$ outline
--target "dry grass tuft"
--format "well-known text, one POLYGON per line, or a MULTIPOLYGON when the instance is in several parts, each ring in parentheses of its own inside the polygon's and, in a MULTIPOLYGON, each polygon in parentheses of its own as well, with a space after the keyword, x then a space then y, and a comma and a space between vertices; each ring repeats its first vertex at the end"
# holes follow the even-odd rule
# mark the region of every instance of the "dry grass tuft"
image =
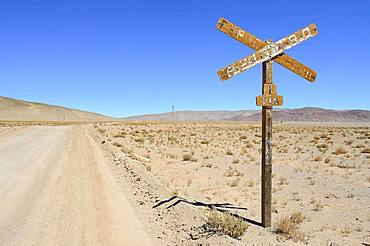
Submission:
POLYGON ((316 211, 317 212, 322 210, 324 206, 322 204, 320 201, 317 201, 313 202, 313 207, 314 211, 316 211))
POLYGON ((228 149, 226 152, 226 155, 233 155, 232 151, 228 149))
POLYGON ((276 224, 275 227, 275 232, 282 236, 286 239, 291 239, 296 242, 300 241, 305 243, 306 239, 306 235, 302 232, 299 230, 298 225, 303 222, 304 218, 304 215, 300 212, 295 212, 289 217, 290 216, 285 216, 279 219, 276 224))
POLYGON ((207 140, 203 140, 199 143, 208 145, 209 143, 209 141, 207 140))
POLYGON ((106 129, 100 128, 98 129, 99 133, 101 133, 102 134, 106 132, 106 129))
POLYGON ((193 156, 190 154, 185 154, 182 156, 184 162, 185 161, 190 161, 191 160, 193 156))
POLYGON ((118 133, 114 135, 114 138, 125 138, 126 136, 125 132, 120 132, 122 133, 118 133))
POLYGON ((122 147, 122 144, 118 143, 119 142, 114 142, 113 145, 117 147, 122 147))
POLYGON ((361 153, 370 154, 370 148, 364 148, 361 152, 361 153))
POLYGON ((228 212, 224 212, 224 213, 214 210, 210 210, 212 211, 208 211, 205 217, 206 221, 206 225, 207 229, 215 233, 217 233, 227 235, 233 238, 238 239, 245 234, 245 233, 249 226, 247 223, 237 218, 230 213, 228 212))
POLYGON ((231 181, 229 185, 232 187, 237 187, 239 185, 239 181, 238 180, 235 180, 231 181))
POLYGON ((334 154, 338 155, 341 154, 345 154, 349 151, 345 150, 341 145, 340 147, 336 148, 334 152, 334 154))
POLYGON ((304 221, 305 217, 305 216, 302 212, 298 211, 293 213, 292 214, 290 217, 291 222, 295 223, 296 224, 300 224, 304 221))
POLYGON ((318 162, 319 161, 323 160, 322 159, 322 156, 321 155, 317 155, 315 156, 314 156, 313 160, 318 162))

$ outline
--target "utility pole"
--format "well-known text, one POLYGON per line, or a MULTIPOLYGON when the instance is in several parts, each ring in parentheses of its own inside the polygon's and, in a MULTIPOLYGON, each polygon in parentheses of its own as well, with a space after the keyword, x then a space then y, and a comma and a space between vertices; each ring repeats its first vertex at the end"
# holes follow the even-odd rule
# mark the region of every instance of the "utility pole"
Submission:
POLYGON ((172 116, 171 114, 172 120, 173 125, 174 123, 174 116, 175 118, 174 113, 174 105, 171 106, 172 112, 172 116))

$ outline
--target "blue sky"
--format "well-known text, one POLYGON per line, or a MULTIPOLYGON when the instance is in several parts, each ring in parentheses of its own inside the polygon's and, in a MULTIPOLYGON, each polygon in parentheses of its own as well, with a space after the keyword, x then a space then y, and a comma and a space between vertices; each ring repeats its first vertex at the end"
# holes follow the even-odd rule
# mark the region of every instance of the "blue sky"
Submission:
POLYGON ((252 53, 251 49, 218 31, 215 26, 219 17, 224 17, 262 39, 277 40, 312 23, 317 24, 319 35, 291 49, 286 53, 318 72, 317 81, 312 84, 275 63, 274 68, 274 79, 279 94, 284 96, 284 108, 311 106, 340 109, 370 109, 370 87, 369 82, 370 58, 370 1, 175 1, 19 1, 3 1, 0 6, 0 95, 88 110, 114 116, 122 116, 170 111, 171 105, 175 105, 175 110, 256 109, 255 98, 261 92, 261 64, 224 83, 220 82, 216 74, 218 69, 252 53))

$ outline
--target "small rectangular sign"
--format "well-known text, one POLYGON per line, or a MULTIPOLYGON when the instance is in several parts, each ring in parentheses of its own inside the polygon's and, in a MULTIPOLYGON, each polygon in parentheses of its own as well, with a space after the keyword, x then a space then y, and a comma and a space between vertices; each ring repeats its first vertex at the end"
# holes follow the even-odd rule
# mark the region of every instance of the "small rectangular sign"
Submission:
POLYGON ((283 105, 283 97, 278 95, 277 96, 269 95, 261 95, 256 97, 256 105, 259 106, 279 106, 283 105))

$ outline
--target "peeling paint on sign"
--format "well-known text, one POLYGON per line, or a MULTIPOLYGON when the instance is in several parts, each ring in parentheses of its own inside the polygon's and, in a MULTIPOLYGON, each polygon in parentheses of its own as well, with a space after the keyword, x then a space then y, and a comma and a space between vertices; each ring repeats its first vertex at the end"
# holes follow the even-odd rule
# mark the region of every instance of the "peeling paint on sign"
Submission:
POLYGON ((253 54, 234 63, 233 64, 219 70, 218 74, 221 80, 225 80, 235 76, 240 73, 245 71, 265 61, 272 59, 285 51, 314 36, 318 33, 317 32, 316 25, 312 24, 307 27, 292 34, 280 40, 275 43, 266 44, 265 46, 258 50, 253 54))
MULTIPOLYGON (((217 24, 217 29, 221 31, 251 48, 257 51, 268 45, 263 41, 259 39, 255 36, 244 30, 232 23, 223 18, 220 18, 217 24)), ((316 72, 311 69, 293 58, 280 51, 281 52, 275 52, 275 56, 271 58, 276 62, 300 76, 306 79, 311 82, 314 82, 316 78, 316 72)), ((311 25, 277 42, 283 42, 283 48, 288 49, 307 39, 316 35, 318 31, 315 25, 311 23, 311 25)), ((226 80, 254 66, 263 61, 260 61, 253 65, 248 62, 250 61, 244 59, 238 61, 242 64, 234 64, 220 70, 218 73, 221 80, 226 80)))

